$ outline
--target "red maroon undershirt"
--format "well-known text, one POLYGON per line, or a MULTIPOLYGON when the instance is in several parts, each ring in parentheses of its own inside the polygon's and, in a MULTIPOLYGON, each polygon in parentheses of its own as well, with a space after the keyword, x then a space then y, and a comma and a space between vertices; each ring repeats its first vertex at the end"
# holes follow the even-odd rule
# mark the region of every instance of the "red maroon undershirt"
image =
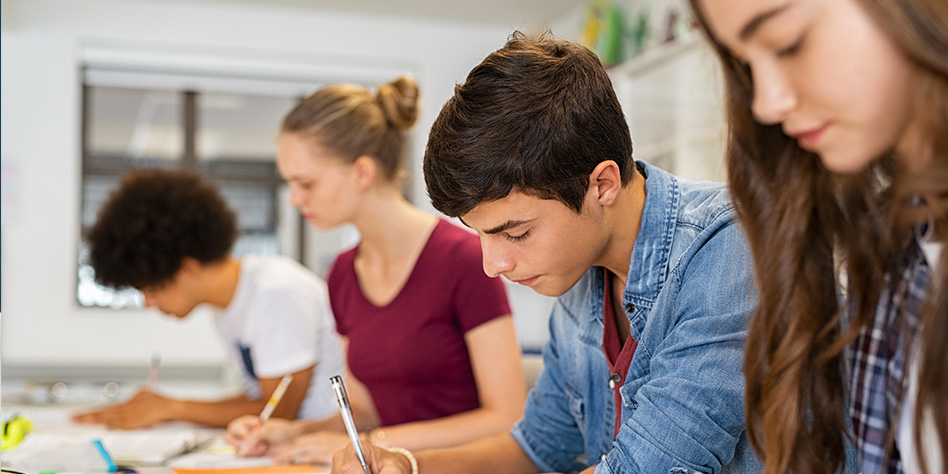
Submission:
MULTIPOLYGON (((615 417, 614 437, 617 436, 621 423, 621 410, 622 404, 619 389, 623 386, 625 377, 628 372, 637 344, 636 340, 630 336, 623 343, 620 339, 616 323, 616 317, 614 313, 612 301, 612 274, 604 268, 604 293, 603 316, 604 327, 603 342, 603 348, 610 371, 610 379, 613 383, 614 398, 616 410, 615 417)), ((623 313, 622 317, 626 317, 623 313)))

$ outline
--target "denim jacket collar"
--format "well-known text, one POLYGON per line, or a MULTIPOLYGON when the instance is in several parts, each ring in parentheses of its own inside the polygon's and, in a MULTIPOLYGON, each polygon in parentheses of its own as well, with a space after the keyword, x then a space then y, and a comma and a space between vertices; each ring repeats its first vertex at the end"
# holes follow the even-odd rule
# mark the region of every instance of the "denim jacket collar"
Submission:
MULTIPOLYGON (((635 241, 623 294, 623 302, 628 311, 629 305, 647 310, 651 309, 666 279, 671 248, 680 201, 680 192, 678 183, 674 176, 652 165, 638 161, 637 168, 646 179, 646 197, 643 208, 640 229, 635 241)), ((592 275, 593 285, 597 288, 599 297, 592 300, 589 314, 592 319, 602 319, 601 307, 604 303, 601 296, 605 283, 601 269, 592 275)))
POLYGON ((670 253, 680 201, 680 192, 677 180, 671 175, 649 164, 640 161, 636 163, 646 179, 646 194, 639 233, 636 238, 631 258, 623 300, 626 305, 630 304, 647 309, 651 309, 667 277, 670 253))

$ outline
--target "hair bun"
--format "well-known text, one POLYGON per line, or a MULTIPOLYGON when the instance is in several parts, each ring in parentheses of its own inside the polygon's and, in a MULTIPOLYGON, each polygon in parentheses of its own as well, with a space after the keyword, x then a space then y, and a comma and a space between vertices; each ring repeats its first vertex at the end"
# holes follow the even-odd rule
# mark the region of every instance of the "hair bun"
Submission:
POLYGON ((385 115, 388 122, 399 129, 408 129, 415 123, 418 113, 418 87, 415 81, 407 76, 403 76, 378 87, 376 98, 385 115))

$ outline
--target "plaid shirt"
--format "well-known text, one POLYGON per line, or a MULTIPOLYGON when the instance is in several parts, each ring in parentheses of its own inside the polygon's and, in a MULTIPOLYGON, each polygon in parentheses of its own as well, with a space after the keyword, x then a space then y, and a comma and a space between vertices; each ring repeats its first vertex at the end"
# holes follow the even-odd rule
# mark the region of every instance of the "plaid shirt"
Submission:
POLYGON ((895 423, 903 390, 906 349, 906 341, 916 334, 930 276, 929 267, 915 239, 902 256, 895 270, 886 276, 873 319, 860 333, 847 352, 850 374, 850 412, 862 474, 901 474, 903 470, 898 450, 893 442, 896 428, 895 423))

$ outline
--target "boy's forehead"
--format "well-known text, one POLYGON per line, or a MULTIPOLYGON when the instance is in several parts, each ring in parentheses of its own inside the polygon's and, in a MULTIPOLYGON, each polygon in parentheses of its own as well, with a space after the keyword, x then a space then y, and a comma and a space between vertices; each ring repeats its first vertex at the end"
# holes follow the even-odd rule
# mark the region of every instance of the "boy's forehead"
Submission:
POLYGON ((523 209, 526 195, 517 191, 511 191, 508 195, 500 199, 482 202, 465 214, 460 216, 460 220, 469 227, 479 232, 483 232, 499 225, 511 219, 518 219, 523 209))
POLYGON ((565 204, 555 199, 545 199, 518 191, 511 191, 508 195, 500 199, 483 202, 467 213, 459 217, 462 223, 479 233, 492 234, 534 221, 543 215, 554 214, 559 211, 572 212, 565 204))

